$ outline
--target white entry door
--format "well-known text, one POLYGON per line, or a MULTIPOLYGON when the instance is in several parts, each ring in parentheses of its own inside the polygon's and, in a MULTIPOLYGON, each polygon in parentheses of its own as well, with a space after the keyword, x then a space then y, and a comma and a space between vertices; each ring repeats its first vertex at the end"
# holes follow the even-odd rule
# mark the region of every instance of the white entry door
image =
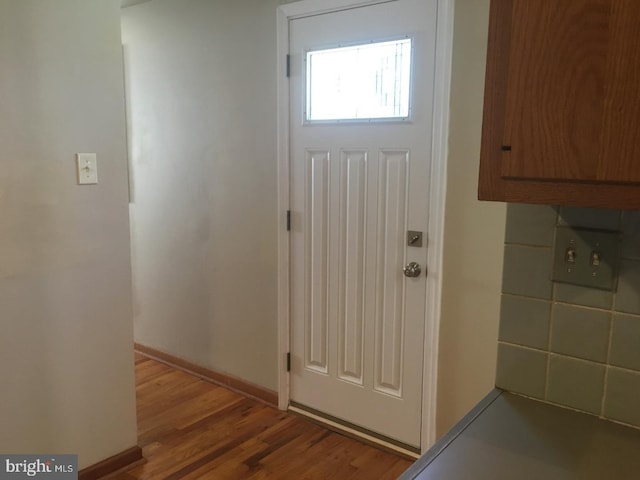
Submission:
MULTIPOLYGON (((436 24, 436 0, 401 0, 290 20, 290 134, 292 231, 291 236, 291 356, 290 399, 296 404, 411 446, 420 447, 423 370, 428 210, 436 24), (423 270, 416 276, 406 276, 403 268, 414 261, 423 270)), ((417 269, 408 269, 407 275, 416 275, 417 269)))

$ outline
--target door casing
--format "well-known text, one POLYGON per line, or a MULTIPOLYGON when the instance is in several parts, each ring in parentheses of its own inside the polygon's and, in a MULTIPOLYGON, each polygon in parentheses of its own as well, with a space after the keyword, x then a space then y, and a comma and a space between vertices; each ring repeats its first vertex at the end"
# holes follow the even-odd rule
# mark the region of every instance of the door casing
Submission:
MULTIPOLYGON (((437 0, 435 77, 429 210, 429 226, 426 293, 425 338, 423 368, 423 395, 421 437, 421 448, 423 452, 436 442, 436 410, 438 371, 438 346, 441 305, 442 275, 442 261, 446 188, 446 165, 448 150, 449 105, 453 35, 454 0, 437 0)), ((287 76, 287 56, 289 48, 289 21, 296 18, 361 6, 393 2, 399 0, 302 0, 290 4, 279 6, 277 13, 277 147, 278 169, 278 400, 279 409, 286 410, 289 405, 289 374, 287 370, 287 354, 290 350, 290 237, 287 228, 287 212, 290 208, 289 109, 289 80, 287 76)))

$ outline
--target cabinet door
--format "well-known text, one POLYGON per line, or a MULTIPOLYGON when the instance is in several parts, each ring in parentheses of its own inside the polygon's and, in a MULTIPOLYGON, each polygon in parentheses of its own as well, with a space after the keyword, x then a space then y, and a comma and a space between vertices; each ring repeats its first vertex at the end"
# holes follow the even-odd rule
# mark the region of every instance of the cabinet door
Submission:
POLYGON ((512 0, 511 31, 508 53, 508 66, 501 159, 501 177, 508 179, 521 179, 590 182, 638 183, 640 177, 640 0, 512 0))

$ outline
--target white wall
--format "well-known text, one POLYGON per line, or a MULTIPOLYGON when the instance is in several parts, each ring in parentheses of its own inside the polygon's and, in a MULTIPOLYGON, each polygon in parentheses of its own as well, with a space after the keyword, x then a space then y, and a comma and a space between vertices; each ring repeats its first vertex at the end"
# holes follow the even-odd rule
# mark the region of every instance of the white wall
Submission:
POLYGON ((440 332, 437 431, 441 436, 476 403, 494 387, 495 378, 503 253, 501 247, 504 240, 506 209, 505 204, 476 201, 479 161, 488 21, 489 0, 456 0, 453 55, 446 215, 445 225, 442 314, 440 332))
POLYGON ((0 453, 79 453, 82 468, 136 445, 136 427, 132 340, 126 156, 122 70, 118 1, 55 0, 0 0, 0 319, 3 327, 0 336, 0 453), (100 185, 76 186, 75 152, 94 152, 98 153, 100 185))
POLYGON ((277 346, 276 153, 276 88, 275 65, 277 0, 158 0, 123 9, 122 18, 131 132, 131 154, 135 189, 132 213, 135 331, 136 341, 218 371, 229 373, 273 390, 277 388, 276 351, 277 346))

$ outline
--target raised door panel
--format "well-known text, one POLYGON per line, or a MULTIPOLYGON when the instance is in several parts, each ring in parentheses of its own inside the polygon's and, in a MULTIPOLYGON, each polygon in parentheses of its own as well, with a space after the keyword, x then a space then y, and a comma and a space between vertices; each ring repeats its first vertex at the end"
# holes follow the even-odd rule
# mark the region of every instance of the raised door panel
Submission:
POLYGON ((342 380, 360 385, 364 385, 365 289, 366 276, 365 271, 367 248, 367 181, 368 153, 366 149, 343 149, 340 153, 340 188, 339 241, 338 348, 338 377, 342 380))
POLYGON ((329 267, 329 243, 330 213, 329 198, 330 152, 326 150, 307 150, 305 162, 306 200, 305 209, 306 213, 305 278, 304 276, 306 306, 305 319, 305 367, 326 374, 328 370, 328 357, 329 267))
POLYGON ((407 230, 407 220, 409 181, 409 150, 388 150, 382 149, 380 153, 379 211, 378 230, 378 266, 376 300, 375 339, 375 390, 402 398, 403 354, 403 340, 405 317, 405 279, 399 267, 405 264, 406 254, 405 234, 407 230))

